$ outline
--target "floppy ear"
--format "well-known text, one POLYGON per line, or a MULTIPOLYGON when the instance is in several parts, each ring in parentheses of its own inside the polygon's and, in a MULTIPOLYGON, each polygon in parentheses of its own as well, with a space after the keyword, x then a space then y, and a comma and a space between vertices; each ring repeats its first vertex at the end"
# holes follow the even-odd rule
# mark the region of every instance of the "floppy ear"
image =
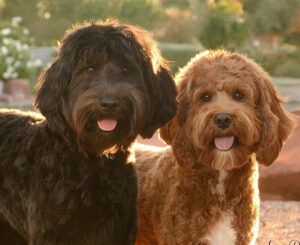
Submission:
POLYGON ((265 72, 261 71, 258 75, 261 76, 257 78, 257 85, 259 92, 259 96, 257 104, 257 108, 259 113, 259 116, 262 122, 262 134, 261 139, 257 147, 256 152, 256 157, 258 162, 267 166, 273 163, 277 157, 281 149, 283 144, 287 139, 293 131, 295 127, 295 117, 290 113, 284 109, 281 103, 284 102, 280 97, 277 90, 272 82, 270 77, 265 72))
POLYGON ((64 118, 63 113, 64 97, 64 93, 66 87, 68 83, 71 78, 70 72, 66 62, 62 62, 61 58, 57 58, 50 67, 40 75, 38 83, 38 88, 35 99, 35 105, 45 117, 49 126, 51 129, 64 135, 67 133, 67 124, 64 118))
POLYGON ((140 134, 144 138, 150 138, 156 130, 173 118, 176 112, 177 103, 176 102, 176 94, 177 96, 176 87, 174 81, 167 67, 162 65, 158 68, 156 72, 154 71, 152 63, 149 61, 144 70, 144 76, 148 87, 148 91, 150 99, 151 106, 148 119, 140 134))
POLYGON ((184 125, 186 121, 188 110, 188 104, 185 91, 186 89, 186 82, 182 82, 179 87, 178 101, 179 101, 178 105, 178 109, 174 118, 170 121, 164 126, 160 130, 160 136, 167 144, 171 145, 173 153, 177 161, 180 166, 190 168, 194 167, 197 162, 197 155, 195 150, 191 142, 186 133, 186 130, 184 125))
POLYGON ((176 115, 173 119, 160 129, 160 136, 167 144, 171 145, 173 153, 179 165, 183 167, 192 168, 196 163, 197 162, 196 153, 191 143, 186 134, 186 132, 184 128, 184 125, 180 125, 179 120, 178 120, 180 116, 180 109, 179 109, 176 115))

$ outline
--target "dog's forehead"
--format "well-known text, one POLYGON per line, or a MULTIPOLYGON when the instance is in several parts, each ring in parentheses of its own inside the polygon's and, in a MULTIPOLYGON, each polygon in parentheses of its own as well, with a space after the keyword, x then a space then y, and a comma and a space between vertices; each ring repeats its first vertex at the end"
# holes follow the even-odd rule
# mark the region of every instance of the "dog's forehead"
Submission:
POLYGON ((255 93, 256 88, 255 83, 250 79, 252 78, 247 76, 243 77, 236 76, 227 72, 219 73, 214 73, 206 74, 202 76, 197 75, 192 77, 191 81, 187 87, 189 92, 190 91, 192 92, 200 89, 202 91, 210 91, 210 93, 221 92, 225 91, 230 94, 237 90, 244 93, 251 94, 255 93))
MULTIPOLYGON (((225 73, 216 72, 216 70, 211 70, 209 71, 203 71, 202 73, 194 74, 193 75, 191 81, 191 87, 201 87, 215 89, 221 91, 219 90, 224 90, 226 86, 226 83, 228 83, 228 80, 231 80, 229 75, 225 73)), ((236 80, 233 78, 232 76, 232 80, 236 80)))

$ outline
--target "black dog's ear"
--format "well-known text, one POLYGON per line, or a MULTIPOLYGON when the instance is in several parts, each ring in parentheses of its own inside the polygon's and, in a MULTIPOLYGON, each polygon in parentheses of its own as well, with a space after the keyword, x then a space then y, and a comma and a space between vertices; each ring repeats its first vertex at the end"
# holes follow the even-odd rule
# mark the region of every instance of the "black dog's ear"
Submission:
POLYGON ((59 56, 48 69, 43 72, 40 76, 38 80, 37 91, 35 99, 35 105, 38 110, 44 115, 47 120, 48 125, 52 130, 60 133, 64 135, 66 134, 67 125, 63 115, 64 94, 65 88, 71 78, 70 72, 67 63, 62 61, 59 56))
POLYGON ((147 113, 143 127, 139 130, 139 134, 144 138, 150 138, 154 134, 155 130, 161 127, 174 117, 177 109, 176 97, 177 93, 175 83, 169 70, 169 68, 157 47, 156 43, 148 32, 137 27, 133 26, 123 25, 123 31, 124 35, 129 42, 131 51, 134 55, 143 69, 141 69, 147 90, 147 98, 149 107, 146 113, 147 113))
POLYGON ((150 100, 151 106, 149 116, 144 127, 140 133, 143 138, 150 138, 154 134, 155 130, 161 127, 174 117, 176 112, 177 107, 176 96, 177 95, 176 86, 174 81, 167 66, 163 65, 159 66, 156 72, 154 67, 149 61, 146 68, 144 74, 150 96, 150 100))

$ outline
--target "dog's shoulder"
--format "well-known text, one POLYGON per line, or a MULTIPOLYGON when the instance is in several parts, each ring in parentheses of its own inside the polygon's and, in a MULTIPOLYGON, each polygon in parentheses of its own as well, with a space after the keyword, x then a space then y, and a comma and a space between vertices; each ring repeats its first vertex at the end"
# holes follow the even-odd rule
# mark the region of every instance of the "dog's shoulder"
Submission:
MULTIPOLYGON (((20 148, 22 144, 23 145, 27 145, 37 135, 40 130, 38 130, 45 120, 43 116, 37 113, 33 112, 24 112, 19 110, 5 109, 0 109, 0 140, 1 138, 0 147, 9 146, 16 148, 20 148)), ((44 142, 40 142, 41 146, 44 142)))

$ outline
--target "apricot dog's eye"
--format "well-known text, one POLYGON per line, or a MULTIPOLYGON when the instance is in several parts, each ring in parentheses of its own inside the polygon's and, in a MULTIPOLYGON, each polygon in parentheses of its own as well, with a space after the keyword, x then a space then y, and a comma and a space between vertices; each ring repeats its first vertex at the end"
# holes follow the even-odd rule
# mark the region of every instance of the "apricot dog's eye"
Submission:
POLYGON ((87 69, 86 67, 86 72, 89 74, 95 74, 95 69, 92 67, 88 67, 87 69))
POLYGON ((237 91, 234 95, 234 99, 237 100, 241 100, 244 96, 241 92, 237 91))
POLYGON ((201 100, 205 102, 207 102, 211 100, 211 96, 207 94, 203 94, 201 97, 201 100))

